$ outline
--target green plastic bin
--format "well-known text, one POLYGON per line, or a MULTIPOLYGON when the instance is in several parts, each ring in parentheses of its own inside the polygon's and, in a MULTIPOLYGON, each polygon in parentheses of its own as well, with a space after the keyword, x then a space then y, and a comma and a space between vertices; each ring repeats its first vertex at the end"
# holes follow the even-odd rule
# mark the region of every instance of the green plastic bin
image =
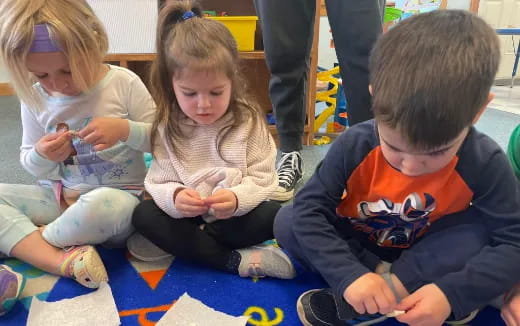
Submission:
POLYGON ((384 18, 384 22, 386 23, 394 21, 400 19, 402 15, 402 11, 393 7, 386 7, 385 9, 384 18))
POLYGON ((514 170, 516 176, 520 181, 520 125, 519 125, 514 129, 509 141, 508 147, 507 154, 514 170))

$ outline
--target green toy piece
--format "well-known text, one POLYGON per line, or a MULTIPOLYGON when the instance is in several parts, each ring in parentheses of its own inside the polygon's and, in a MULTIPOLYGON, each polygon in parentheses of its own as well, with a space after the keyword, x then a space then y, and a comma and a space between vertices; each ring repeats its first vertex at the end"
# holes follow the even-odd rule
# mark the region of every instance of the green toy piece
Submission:
POLYGON ((401 18, 403 12, 400 10, 396 8, 390 7, 386 7, 385 9, 384 18, 384 22, 386 23, 391 22, 397 20, 401 18))
POLYGON ((510 160, 514 171, 517 178, 520 180, 520 125, 518 125, 513 131, 513 132, 510 138, 508 147, 507 152, 507 154, 510 160))

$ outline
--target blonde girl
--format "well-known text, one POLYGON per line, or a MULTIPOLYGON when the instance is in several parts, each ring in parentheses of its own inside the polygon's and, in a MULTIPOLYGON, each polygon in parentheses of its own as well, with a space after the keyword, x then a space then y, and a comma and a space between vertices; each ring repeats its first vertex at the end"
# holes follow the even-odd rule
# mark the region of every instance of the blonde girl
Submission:
POLYGON ((131 222, 132 210, 139 202, 130 189, 142 189, 145 172, 143 151, 149 150, 149 134, 155 110, 151 97, 138 77, 128 70, 102 63, 108 48, 107 36, 101 23, 85 0, 18 0, 0 2, 0 54, 20 101, 23 132, 20 156, 21 163, 27 171, 42 181, 39 185, 22 185, 0 184, 0 252, 18 258, 48 272, 73 278, 84 286, 94 288, 108 279, 103 263, 92 244, 105 243, 113 244, 123 243, 132 231, 131 222))
POLYGON ((294 269, 287 256, 278 247, 261 245, 266 240, 273 238, 273 221, 280 204, 267 200, 277 185, 275 166, 276 148, 259 107, 247 98, 243 81, 240 77, 238 52, 235 41, 225 25, 202 17, 201 9, 187 1, 170 1, 160 14, 157 45, 157 57, 152 68, 152 93, 158 107, 152 131, 154 159, 144 185, 153 198, 140 204, 133 214, 133 224, 140 235, 132 236, 128 242, 129 251, 143 260, 152 260, 168 254, 245 277, 257 277, 268 276, 282 278, 294 278, 294 269))

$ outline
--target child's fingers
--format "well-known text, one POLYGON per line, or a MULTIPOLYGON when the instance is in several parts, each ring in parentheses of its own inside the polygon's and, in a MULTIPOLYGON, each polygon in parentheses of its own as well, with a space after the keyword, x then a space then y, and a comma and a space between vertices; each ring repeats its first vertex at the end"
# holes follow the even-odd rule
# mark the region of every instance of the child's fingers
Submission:
POLYGON ((208 211, 209 207, 201 200, 198 192, 193 189, 187 189, 187 188, 180 191, 176 197, 175 202, 175 206, 178 211, 183 215, 187 217, 191 217, 200 215, 204 214, 208 211))
POLYGON ((412 295, 402 300, 395 309, 404 311, 406 312, 395 318, 400 322, 412 325, 420 323, 423 318, 425 317, 421 310, 416 304, 416 303, 413 299, 412 295), (410 297, 413 300, 409 300, 410 297))
POLYGON ((354 309, 357 313, 361 314, 365 314, 366 312, 365 306, 363 301, 357 301, 353 302, 349 302, 349 303, 354 309))
POLYGON ((229 197, 227 194, 223 193, 216 193, 208 197, 204 200, 206 204, 210 206, 213 205, 227 201, 228 201, 229 197))
POLYGON ((183 196, 186 196, 194 199, 201 200, 200 195, 197 191, 193 189, 186 188, 181 191, 181 192, 183 196))
POLYGON ((86 137, 92 133, 95 132, 96 128, 92 123, 89 123, 89 124, 79 131, 78 134, 81 138, 85 138, 86 137))
POLYGON ((395 296, 391 288, 387 285, 388 286, 384 286, 382 290, 383 295, 385 296, 387 301, 388 307, 384 307, 384 308, 389 308, 387 312, 386 309, 384 313, 388 313, 395 310, 396 304, 397 306, 397 301, 395 296))
POLYGON ((189 217, 201 215, 207 212, 209 210, 208 209, 204 207, 194 206, 183 206, 179 209, 178 209, 183 215, 189 217))
POLYGON ((509 312, 511 316, 511 319, 510 317, 512 324, 512 325, 517 326, 519 326, 520 324, 520 316, 518 316, 518 310, 515 314, 515 312, 509 312))
POLYGON ((372 297, 370 297, 365 299, 364 304, 366 312, 367 312, 370 314, 374 314, 378 312, 379 310, 378 306, 374 298, 372 297))
POLYGON ((61 156, 65 155, 69 155, 73 148, 71 143, 69 142, 65 142, 67 143, 63 143, 59 148, 57 148, 55 152, 61 156))
MULTIPOLYGON (((416 314, 415 313, 412 317, 411 315, 406 315, 409 313, 406 313, 396 317, 394 318, 401 323, 408 325, 430 325, 434 326, 430 323, 429 323, 427 319, 420 315, 416 314)), ((442 324, 438 324, 436 325, 440 325, 442 324)))
POLYGON ((61 134, 54 134, 48 135, 51 137, 44 137, 43 142, 43 146, 47 152, 54 152, 59 151, 62 146, 70 144, 71 136, 68 132, 65 132, 61 134))
POLYGON ((410 295, 402 299, 396 307, 397 310, 400 310, 407 311, 411 309, 416 305, 417 301, 413 294, 410 295))
POLYGON ((517 325, 509 312, 510 311, 502 311, 501 316, 504 321, 506 325, 507 326, 517 326, 517 325))
POLYGON ((179 209, 183 211, 189 211, 191 212, 195 210, 206 210, 206 211, 210 208, 207 206, 202 202, 192 199, 187 199, 177 203, 176 205, 177 209, 179 209))
POLYGON ((44 135, 41 139, 41 140, 46 142, 50 142, 57 139, 62 136, 67 134, 67 131, 59 131, 61 132, 52 133, 44 135))
POLYGON ((418 320, 419 322, 419 317, 417 313, 412 309, 399 316, 395 317, 399 322, 404 323, 410 325, 417 324, 418 320))
POLYGON ((231 202, 227 202, 223 203, 215 204, 209 206, 213 209, 215 217, 220 218, 227 218, 233 215, 233 214, 235 210, 235 204, 231 202))
POLYGON ((98 144, 94 146, 93 145, 93 150, 96 151, 101 151, 107 149, 111 147, 110 144, 98 144))
POLYGON ((93 132, 92 132, 82 138, 84 142, 88 143, 89 144, 93 144, 95 145, 102 142, 103 137, 99 133, 93 132))
POLYGON ((69 143, 65 143, 58 147, 55 145, 52 146, 52 150, 51 150, 43 144, 36 146, 36 150, 37 150, 39 154, 50 160, 57 162, 63 161, 64 160, 69 156, 72 151, 72 146, 69 141, 69 143))
POLYGON ((183 203, 178 203, 176 204, 176 208, 183 216, 187 217, 191 217, 201 215, 207 213, 209 208, 205 206, 193 205, 186 204, 185 202, 181 202, 183 203))
POLYGON ((501 316, 507 326, 520 326, 520 322, 519 318, 520 316, 516 316, 515 311, 510 309, 502 309, 501 314, 501 316))
POLYGON ((220 210, 229 209, 233 207, 233 203, 231 202, 227 201, 225 202, 221 202, 210 205, 210 207, 216 210, 220 210))
POLYGON ((70 139, 71 141, 73 137, 73 133, 70 131, 65 131, 67 132, 59 133, 57 140, 59 140, 65 142, 70 142, 70 139))
POLYGON ((185 205, 192 206, 207 207, 207 206, 204 201, 198 198, 194 197, 187 196, 182 198, 182 203, 185 205))
POLYGON ((384 286, 383 288, 380 295, 376 295, 375 298, 376 303, 378 307, 378 312, 382 314, 386 314, 394 310, 395 304, 395 299, 393 294, 389 288, 387 290, 384 286))

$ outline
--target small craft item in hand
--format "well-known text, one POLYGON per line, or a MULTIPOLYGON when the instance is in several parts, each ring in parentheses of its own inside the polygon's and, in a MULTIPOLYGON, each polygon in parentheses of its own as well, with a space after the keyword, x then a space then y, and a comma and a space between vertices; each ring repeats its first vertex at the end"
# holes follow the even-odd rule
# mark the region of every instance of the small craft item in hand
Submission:
POLYGON ((56 127, 56 132, 59 132, 63 130, 65 131, 69 131, 70 134, 74 137, 80 137, 79 134, 79 132, 74 130, 70 130, 70 128, 68 125, 68 124, 61 122, 62 123, 58 123, 56 127))
MULTIPOLYGON (((61 131, 68 132, 74 137, 79 137, 79 133, 78 132, 73 130, 71 131, 69 126, 67 123, 61 122, 56 125, 56 131, 57 133, 61 131)), ((72 157, 77 155, 77 153, 73 145, 72 147, 72 151, 69 157, 65 160, 65 164, 67 164, 70 160, 72 157)))

